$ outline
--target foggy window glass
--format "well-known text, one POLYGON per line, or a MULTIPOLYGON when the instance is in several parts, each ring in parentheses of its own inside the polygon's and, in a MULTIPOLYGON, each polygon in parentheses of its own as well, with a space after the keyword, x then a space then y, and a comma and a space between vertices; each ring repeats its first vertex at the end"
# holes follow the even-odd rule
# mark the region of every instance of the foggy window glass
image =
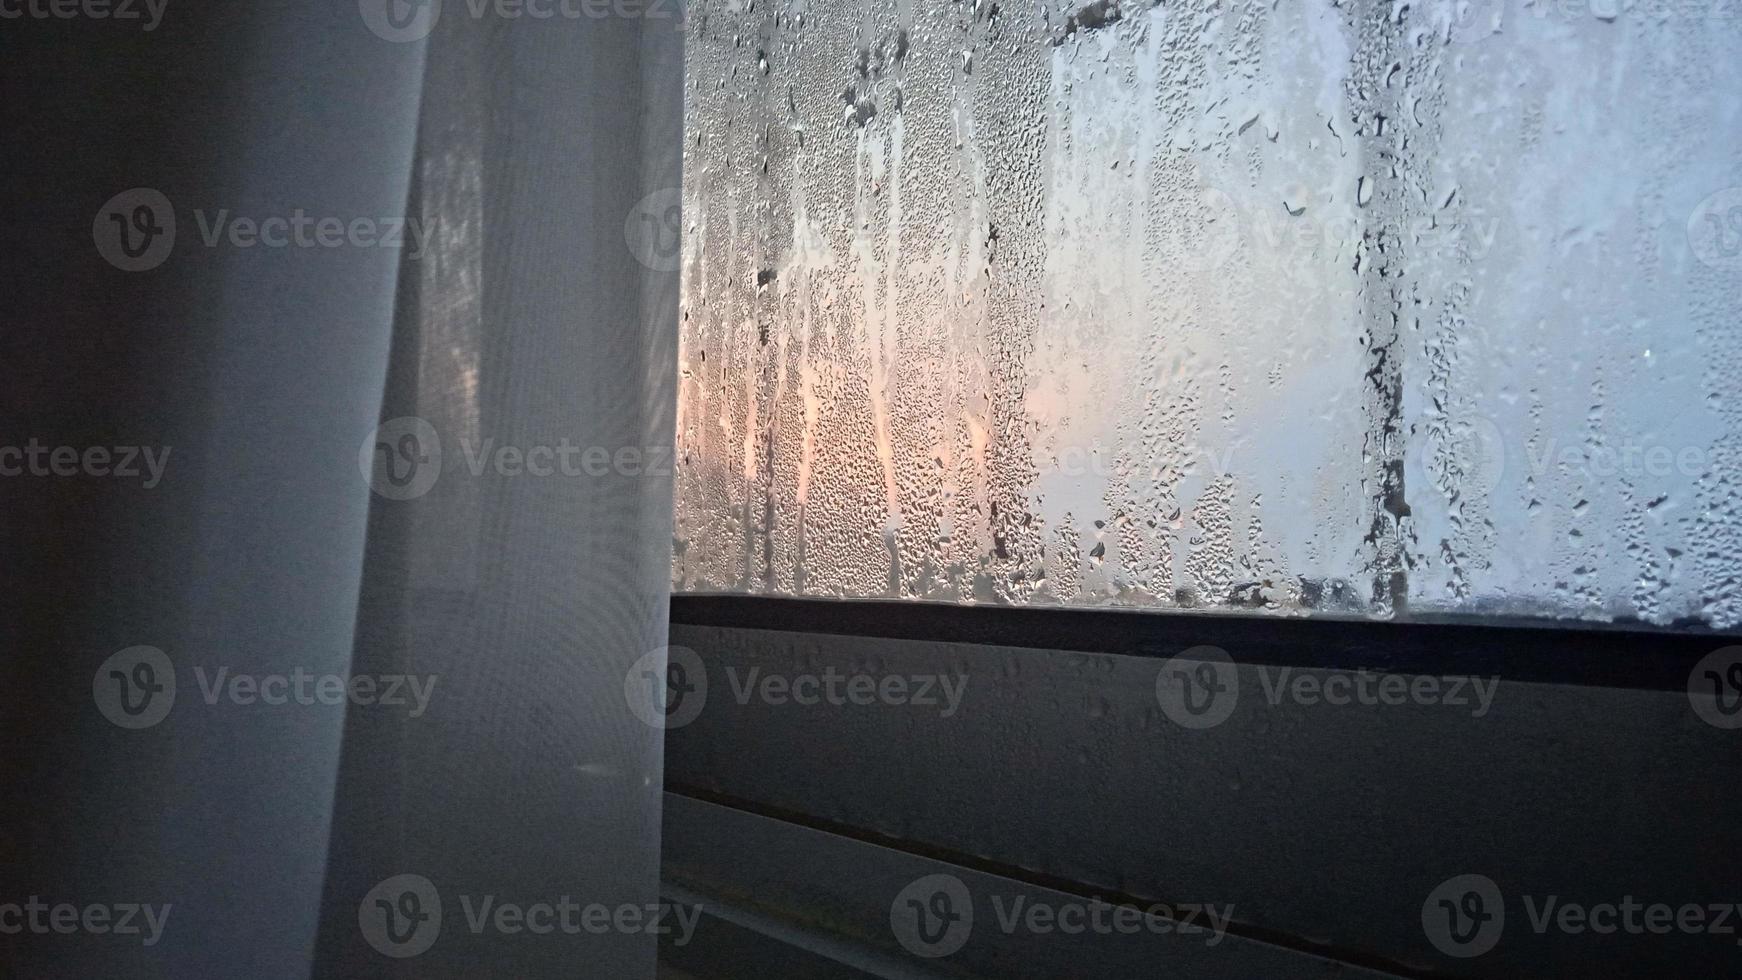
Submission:
POLYGON ((1414 611, 1742 624, 1741 405, 1742 331, 1742 5, 1728 0, 1354 0, 891 3, 738 0, 692 4, 687 50, 682 336, 673 585, 684 591, 1399 615, 1414 611))

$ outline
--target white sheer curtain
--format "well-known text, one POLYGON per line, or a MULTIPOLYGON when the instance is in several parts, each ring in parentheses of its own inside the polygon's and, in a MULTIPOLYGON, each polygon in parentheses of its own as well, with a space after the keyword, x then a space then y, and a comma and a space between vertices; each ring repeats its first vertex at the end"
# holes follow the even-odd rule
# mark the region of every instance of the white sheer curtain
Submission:
POLYGON ((617 461, 670 455, 677 274, 636 258, 635 209, 680 181, 682 33, 676 20, 624 16, 533 19, 465 5, 397 7, 396 25, 439 11, 426 38, 395 38, 363 3, 171 6, 150 33, 112 21, 9 22, 5 109, 8 307, 1 336, 8 444, 169 447, 161 480, 8 478, 0 525, 12 575, 0 670, 0 810, 0 901, 172 905, 155 944, 86 932, 8 935, 0 970, 11 977, 651 976, 657 937, 642 931, 518 933, 470 929, 461 899, 618 906, 656 903, 661 735, 631 712, 623 688, 630 665, 664 644, 670 546, 670 467, 617 461), (410 873, 431 882, 447 908, 439 939, 414 957, 385 956, 364 932, 362 908, 383 880, 410 873), (211 686, 220 669, 232 677, 412 677, 428 696, 417 715, 356 699, 268 705, 211 686), (160 722, 130 730, 104 716, 93 680, 116 653, 144 644, 163 651, 178 692, 160 722), (167 260, 130 272, 102 254, 103 203, 129 188, 154 188, 170 203, 178 230, 167 260), (423 419, 445 448, 435 483, 415 498, 387 489, 359 463, 406 417, 423 419), (215 222, 297 215, 346 221, 342 246, 244 247, 215 222), (349 222, 405 220, 402 246, 360 245, 349 222))

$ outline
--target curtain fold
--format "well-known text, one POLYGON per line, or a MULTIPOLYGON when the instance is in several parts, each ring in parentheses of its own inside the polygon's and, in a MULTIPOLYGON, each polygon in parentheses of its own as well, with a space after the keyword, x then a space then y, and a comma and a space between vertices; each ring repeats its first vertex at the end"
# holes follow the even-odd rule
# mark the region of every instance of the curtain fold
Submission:
POLYGON ((564 926, 559 910, 544 936, 483 918, 502 908, 650 909, 657 901, 661 737, 629 710, 624 684, 634 662, 665 644, 669 561, 677 274, 640 261, 629 232, 640 200, 680 180, 681 38, 673 24, 620 19, 577 24, 493 23, 444 16, 430 36, 411 209, 435 230, 423 257, 403 264, 381 433, 420 429, 441 448, 434 481, 407 499, 376 495, 356 643, 361 671, 431 678, 446 690, 414 724, 386 713, 353 712, 348 723, 317 971, 318 976, 652 976, 657 938, 649 929, 564 926), (399 876, 388 897, 442 908, 439 935, 426 950, 400 960, 380 955, 390 916, 359 930, 359 903, 399 876))
POLYGON ((636 719, 624 695, 629 666, 665 643, 676 274, 641 262, 626 229, 649 190, 678 186, 682 35, 672 20, 509 18, 450 3, 425 40, 384 31, 368 3, 169 6, 148 33, 111 20, 9 20, 1 70, 7 311, 0 315, 0 451, 0 531, 8 572, 0 631, 0 928, 0 974, 17 977, 651 976, 657 937, 643 930, 474 931, 464 911, 484 901, 642 907, 657 901, 660 732, 636 719), (429 881, 448 913, 427 948, 410 955, 370 932, 369 909, 405 874, 429 881), (438 471, 420 496, 407 495, 396 420, 410 417, 444 443, 438 471), (71 931, 28 920, 36 905, 79 909, 71 931), (155 913, 151 934, 112 928, 127 908, 155 913), (77 454, 62 475, 55 449, 77 454), (123 451, 140 475, 119 475, 123 451))

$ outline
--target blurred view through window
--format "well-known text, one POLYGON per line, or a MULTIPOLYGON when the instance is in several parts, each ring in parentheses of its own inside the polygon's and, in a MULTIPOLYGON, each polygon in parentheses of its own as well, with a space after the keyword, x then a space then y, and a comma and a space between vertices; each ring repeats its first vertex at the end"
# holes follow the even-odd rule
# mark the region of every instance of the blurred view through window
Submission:
POLYGON ((1742 13, 1735 3, 1305 0, 1057 5, 1018 0, 947 3, 734 2, 692 4, 687 51, 682 334, 674 584, 680 590, 1001 603, 1092 604, 1397 615, 1415 611, 1741 624, 1742 209, 1742 13))

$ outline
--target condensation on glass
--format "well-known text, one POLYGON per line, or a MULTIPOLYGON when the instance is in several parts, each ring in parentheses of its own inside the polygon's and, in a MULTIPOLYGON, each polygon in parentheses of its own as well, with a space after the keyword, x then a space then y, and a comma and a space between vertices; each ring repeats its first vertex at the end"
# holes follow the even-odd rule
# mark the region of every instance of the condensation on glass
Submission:
POLYGON ((674 585, 690 591, 1405 615, 1412 611, 1742 624, 1742 391, 1742 5, 1719 0, 1328 2, 875 3, 738 1, 692 4, 687 56, 682 341, 674 585))

